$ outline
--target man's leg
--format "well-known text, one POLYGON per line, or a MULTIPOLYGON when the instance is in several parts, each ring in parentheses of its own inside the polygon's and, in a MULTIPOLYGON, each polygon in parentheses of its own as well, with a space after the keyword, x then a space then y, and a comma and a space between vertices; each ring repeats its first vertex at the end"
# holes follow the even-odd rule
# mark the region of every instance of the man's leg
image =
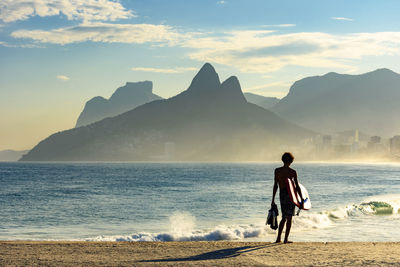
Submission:
POLYGON ((291 243, 288 241, 288 237, 290 232, 292 221, 292 216, 288 216, 287 219, 286 227, 285 236, 284 243, 289 243, 287 242, 291 243))
POLYGON ((281 236, 286 220, 286 219, 287 218, 283 217, 280 222, 279 226, 278 235, 276 240, 276 244, 277 243, 281 242, 281 236))

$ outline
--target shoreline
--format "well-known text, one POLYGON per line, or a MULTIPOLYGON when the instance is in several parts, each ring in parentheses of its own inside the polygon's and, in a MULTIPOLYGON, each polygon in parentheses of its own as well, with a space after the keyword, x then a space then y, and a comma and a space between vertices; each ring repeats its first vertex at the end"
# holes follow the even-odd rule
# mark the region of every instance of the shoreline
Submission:
POLYGON ((322 266, 327 265, 350 266, 374 265, 385 266, 400 265, 400 242, 297 242, 290 244, 278 244, 267 242, 229 242, 225 241, 167 242, 105 242, 83 241, 0 241, 0 266, 44 265, 49 266, 147 266, 151 265, 174 266, 178 265, 185 266, 191 265, 210 266, 294 266, 322 266))

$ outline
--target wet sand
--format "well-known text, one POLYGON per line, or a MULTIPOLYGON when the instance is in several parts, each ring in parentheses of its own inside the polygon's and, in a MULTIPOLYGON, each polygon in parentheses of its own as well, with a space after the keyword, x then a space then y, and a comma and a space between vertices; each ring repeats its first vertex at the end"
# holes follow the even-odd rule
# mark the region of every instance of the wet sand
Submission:
POLYGON ((262 242, 133 242, 54 242, 0 241, 0 266, 127 266, 150 266, 155 265, 168 266, 185 266, 189 265, 204 266, 324 266, 360 266, 364 265, 377 266, 400 266, 400 243, 380 242, 350 242, 338 243, 334 242, 322 243, 313 243, 303 242, 288 244, 278 244, 262 242))

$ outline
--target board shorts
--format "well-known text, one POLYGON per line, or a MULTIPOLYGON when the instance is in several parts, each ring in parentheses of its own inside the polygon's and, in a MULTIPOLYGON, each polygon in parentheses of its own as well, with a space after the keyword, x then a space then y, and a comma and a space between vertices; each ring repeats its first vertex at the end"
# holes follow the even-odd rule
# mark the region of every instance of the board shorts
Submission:
POLYGON ((280 200, 281 208, 282 218, 291 217, 289 216, 294 216, 295 212, 295 205, 293 204, 287 191, 286 188, 282 190, 280 190, 280 200))

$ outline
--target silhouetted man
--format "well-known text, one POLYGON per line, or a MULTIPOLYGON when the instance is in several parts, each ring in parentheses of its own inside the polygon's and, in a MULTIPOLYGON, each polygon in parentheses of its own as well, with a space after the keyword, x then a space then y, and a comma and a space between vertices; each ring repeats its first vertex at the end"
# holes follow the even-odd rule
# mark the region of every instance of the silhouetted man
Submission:
POLYGON ((281 242, 281 235, 286 222, 286 227, 284 243, 292 243, 288 239, 291 227, 292 221, 292 216, 294 216, 295 210, 295 206, 292 202, 289 195, 287 188, 286 179, 294 179, 295 185, 298 192, 301 198, 302 203, 304 202, 298 182, 297 178, 297 174, 295 170, 289 167, 292 162, 293 162, 294 158, 291 153, 286 152, 282 156, 282 160, 284 164, 282 167, 275 169, 274 178, 273 194, 272 199, 272 204, 276 204, 274 203, 275 197, 279 184, 280 194, 280 199, 282 218, 279 225, 278 234, 276 241, 276 243, 281 242))

